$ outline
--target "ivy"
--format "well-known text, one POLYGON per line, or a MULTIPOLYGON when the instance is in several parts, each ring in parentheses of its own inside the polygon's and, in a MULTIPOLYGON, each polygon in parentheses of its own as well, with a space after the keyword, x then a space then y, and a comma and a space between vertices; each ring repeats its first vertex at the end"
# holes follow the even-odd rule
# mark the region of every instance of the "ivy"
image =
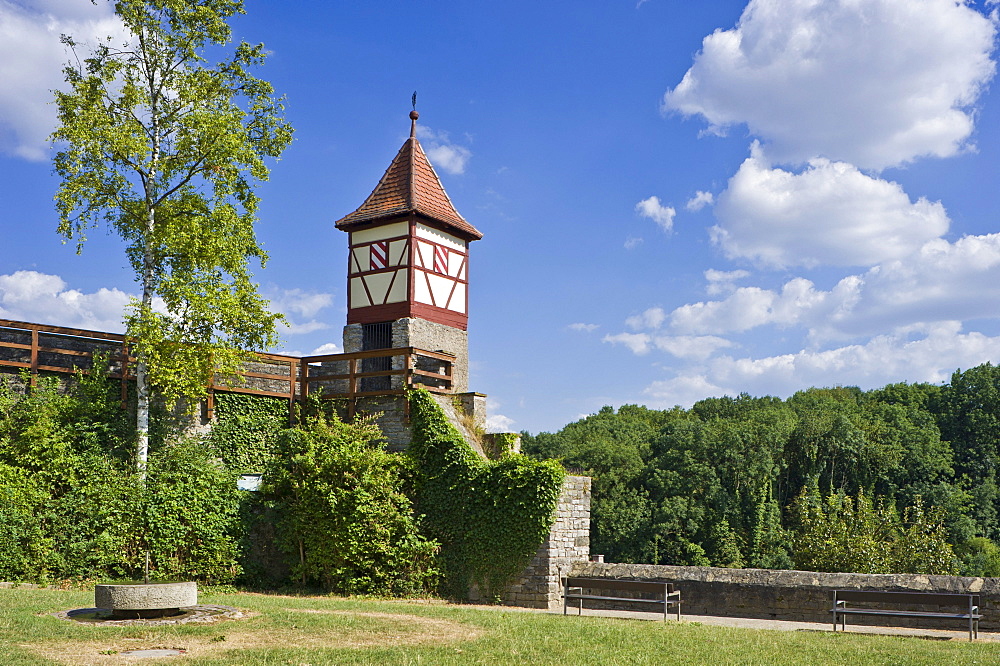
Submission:
POLYGON ((416 473, 414 483, 417 508, 424 516, 425 534, 442 544, 439 555, 444 575, 442 593, 455 598, 466 598, 472 587, 477 587, 481 595, 491 601, 499 601, 504 589, 526 566, 548 534, 552 524, 564 477, 563 467, 553 461, 536 461, 520 454, 507 453, 494 462, 479 457, 449 421, 431 395, 423 388, 409 394, 413 434, 409 452, 415 461, 416 473))
POLYGON ((240 473, 261 473, 274 453, 277 434, 288 426, 288 401, 281 398, 216 392, 216 421, 213 425, 210 438, 228 467, 240 473))

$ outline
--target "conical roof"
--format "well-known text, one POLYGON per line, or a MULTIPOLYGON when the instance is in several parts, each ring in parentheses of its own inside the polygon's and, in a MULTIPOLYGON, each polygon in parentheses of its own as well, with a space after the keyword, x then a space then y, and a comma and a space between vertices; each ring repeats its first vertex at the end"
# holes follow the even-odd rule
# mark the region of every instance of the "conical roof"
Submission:
POLYGON ((357 225, 416 213, 446 226, 467 240, 479 240, 483 234, 469 223, 458 213, 447 194, 415 135, 416 112, 411 112, 411 134, 390 164, 379 183, 361 206, 355 211, 336 222, 336 228, 346 231, 357 225))

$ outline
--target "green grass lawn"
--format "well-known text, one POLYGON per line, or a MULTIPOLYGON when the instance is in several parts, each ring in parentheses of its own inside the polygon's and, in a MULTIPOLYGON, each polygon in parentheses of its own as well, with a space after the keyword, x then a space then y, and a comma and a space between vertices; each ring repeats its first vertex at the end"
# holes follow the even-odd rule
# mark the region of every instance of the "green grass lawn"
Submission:
POLYGON ((356 600, 328 597, 300 597, 253 594, 200 594, 200 603, 234 606, 257 614, 249 619, 200 625, 106 627, 59 620, 49 613, 93 606, 93 592, 0 588, 0 664, 88 664, 161 663, 319 666, 323 664, 607 664, 983 664, 1000 663, 1000 644, 810 631, 766 631, 670 622, 567 616, 461 606, 432 601, 424 602, 356 600), (184 656, 136 661, 116 654, 126 649, 181 648, 188 651, 184 656))

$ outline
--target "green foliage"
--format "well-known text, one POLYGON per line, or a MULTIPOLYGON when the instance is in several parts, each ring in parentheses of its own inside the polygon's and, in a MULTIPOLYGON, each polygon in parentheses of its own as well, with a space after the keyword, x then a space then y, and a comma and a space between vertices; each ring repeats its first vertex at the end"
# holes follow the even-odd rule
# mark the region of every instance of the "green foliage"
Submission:
POLYGON ((832 494, 822 501, 816 487, 803 490, 793 505, 792 510, 796 527, 794 537, 795 567, 806 570, 832 572, 956 574, 956 558, 946 536, 940 511, 926 511, 919 498, 914 506, 905 509, 902 521, 894 506, 881 503, 875 505, 862 493, 855 498, 842 494, 832 494))
MULTIPOLYGON (((537 459, 560 458, 567 467, 581 468, 593 478, 591 542, 591 552, 604 554, 609 561, 628 562, 660 562, 664 559, 659 545, 684 537, 689 505, 684 498, 667 506, 654 504, 650 499, 651 484, 658 482, 646 478, 647 462, 653 454, 657 434, 676 421, 691 421, 681 410, 662 412, 634 405, 624 405, 616 412, 608 406, 593 415, 568 425, 557 434, 543 433, 536 436, 525 434, 522 439, 522 451, 537 459), (654 520, 659 527, 654 532, 654 520)), ((685 549, 697 562, 704 554, 685 549)))
POLYGON ((230 583, 240 574, 238 538, 239 492, 236 486, 237 474, 222 465, 216 452, 200 438, 185 438, 168 444, 152 458, 145 484, 135 484, 133 492, 122 498, 135 522, 123 525, 123 536, 126 542, 126 562, 132 565, 133 571, 141 570, 143 551, 148 549, 151 555, 151 568, 159 578, 202 580, 209 583, 230 583))
POLYGON ((416 471, 414 482, 417 508, 423 514, 426 533, 441 544, 440 559, 444 575, 443 591, 450 596, 464 599, 474 585, 486 599, 497 600, 505 587, 525 566, 547 536, 552 523, 564 476, 562 468, 553 461, 534 461, 521 454, 508 454, 495 461, 486 461, 478 456, 450 423, 427 390, 416 390, 409 395, 414 438, 408 451, 415 461, 416 471))
POLYGON ((437 573, 432 563, 437 544, 420 536, 410 500, 402 492, 405 457, 382 450, 382 434, 372 421, 361 419, 346 425, 336 415, 319 412, 304 418, 298 428, 284 430, 277 439, 277 456, 273 457, 265 475, 264 493, 275 501, 279 535, 297 563, 291 568, 295 577, 303 583, 319 584, 327 590, 348 594, 413 595, 432 589, 437 573))
POLYGON ((148 476, 144 485, 124 453, 129 446, 127 417, 115 394, 117 387, 102 373, 106 365, 97 362, 90 375, 79 375, 64 391, 54 378, 39 377, 35 387, 28 393, 15 392, 8 383, 0 386, 0 549, 0 577, 18 580, 132 578, 142 573, 147 548, 150 552, 154 576, 184 577, 216 582, 230 582, 239 571, 235 557, 238 532, 235 478, 218 463, 216 453, 203 442, 191 440, 164 444, 148 470, 148 476))
POLYGON ((216 392, 215 397, 215 410, 216 418, 209 438, 220 453, 225 464, 230 468, 240 473, 262 472, 274 454, 278 434, 288 426, 289 411, 286 399, 242 394, 216 392))
POLYGON ((954 374, 951 385, 897 384, 866 392, 854 387, 810 388, 785 400, 744 396, 704 399, 690 408, 659 411, 627 405, 616 411, 608 407, 555 433, 523 434, 524 450, 535 457, 558 456, 567 466, 581 467, 594 477, 591 536, 593 550, 616 562, 733 565, 767 568, 812 567, 841 570, 952 571, 955 567, 954 548, 964 553, 962 567, 982 571, 988 548, 961 547, 978 537, 994 538, 1000 534, 1000 494, 995 461, 1000 455, 1000 370, 988 364, 954 374), (808 487, 810 510, 797 495, 808 487), (802 544, 803 524, 809 524, 810 541, 802 544), (854 559, 840 558, 845 549, 853 549, 854 559))
MULTIPOLYGON (((232 37, 227 21, 244 10, 239 0, 120 0, 114 8, 129 37, 125 44, 107 40, 64 68, 67 90, 55 93, 60 124, 50 138, 59 149, 53 165, 61 182, 55 198, 61 236, 82 245, 90 228, 105 222, 120 235, 142 291, 125 320, 137 366, 139 464, 145 464, 151 384, 168 402, 194 405, 215 373, 233 374, 244 359, 243 349, 267 349, 276 341, 275 326, 281 316, 270 313, 251 279, 248 262, 267 260, 253 232, 258 202, 254 184, 267 179, 266 158, 276 158, 290 142, 292 130, 282 117, 283 101, 274 98, 271 86, 247 72, 265 60, 264 45, 238 44, 226 60, 208 66, 205 52, 221 53, 232 37), (161 300, 166 312, 153 308, 154 297, 161 300)), ((77 45, 70 36, 62 41, 75 53, 77 45)))
POLYGON ((975 537, 965 542, 955 549, 956 554, 960 559, 960 574, 964 576, 1000 577, 1000 547, 990 540, 984 537, 975 537))
POLYGON ((49 497, 42 483, 26 470, 0 463, 0 581, 47 580, 52 567, 54 548, 52 535, 46 528, 46 523, 52 519, 49 513, 49 497))

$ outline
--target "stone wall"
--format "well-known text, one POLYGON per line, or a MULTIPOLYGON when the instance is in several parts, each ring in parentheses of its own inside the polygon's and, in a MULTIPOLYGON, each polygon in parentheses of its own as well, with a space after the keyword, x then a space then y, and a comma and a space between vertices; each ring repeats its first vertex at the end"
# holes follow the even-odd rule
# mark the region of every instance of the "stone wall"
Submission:
MULTIPOLYGON (((468 392, 468 336, 467 331, 417 318, 404 318, 392 321, 392 346, 396 348, 413 347, 430 351, 441 351, 453 354, 456 358, 452 365, 453 392, 458 393, 468 392)), ((349 324, 344 327, 343 333, 344 353, 362 352, 362 324, 349 324)), ((420 370, 436 371, 438 362, 429 359, 417 362, 420 370), (435 367, 420 367, 421 362, 430 362, 435 367)), ((397 363, 402 361, 393 359, 397 363)))
POLYGON ((455 355, 455 360, 452 365, 452 392, 457 393, 468 392, 468 332, 460 329, 417 318, 399 319, 393 323, 393 345, 399 347, 414 347, 431 351, 442 351, 455 355))
POLYGON ((591 478, 579 476, 567 476, 556 509, 556 519, 545 542, 541 545, 521 578, 509 587, 504 597, 504 603, 508 605, 535 608, 555 609, 562 605, 560 577, 568 572, 575 563, 584 563, 589 559, 590 538, 591 478))
POLYGON ((412 439, 412 435, 407 415, 406 397, 389 395, 365 398, 358 398, 355 411, 359 415, 376 414, 376 422, 381 430, 386 441, 386 449, 390 451, 402 451, 407 449, 412 439))
MULTIPOLYGON (((794 571, 576 562, 571 569, 571 575, 602 578, 632 578, 675 583, 682 595, 682 614, 710 615, 826 623, 831 621, 832 589, 973 593, 982 594, 981 608, 985 618, 980 625, 985 632, 1000 629, 1000 579, 929 575, 829 573, 794 571)), ((917 626, 943 628, 940 621, 918 621, 907 618, 852 617, 847 624, 867 624, 917 626)), ((963 628, 960 622, 956 622, 956 628, 963 628)))

